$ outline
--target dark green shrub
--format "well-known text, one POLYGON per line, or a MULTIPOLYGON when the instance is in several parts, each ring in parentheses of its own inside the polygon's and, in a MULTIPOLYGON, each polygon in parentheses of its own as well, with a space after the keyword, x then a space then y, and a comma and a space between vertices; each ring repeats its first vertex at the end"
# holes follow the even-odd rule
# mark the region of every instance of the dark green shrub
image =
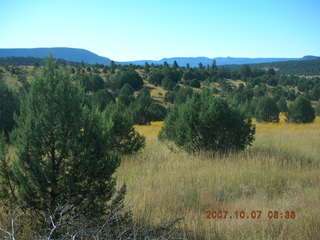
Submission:
POLYGON ((165 118, 167 113, 167 109, 162 105, 157 103, 152 103, 149 109, 151 117, 151 121, 163 121, 165 118))
POLYGON ((318 101, 315 107, 315 110, 316 116, 320 116, 320 101, 318 101))
POLYGON ((174 101, 175 105, 176 104, 184 103, 188 97, 192 96, 193 92, 192 88, 188 87, 182 87, 178 89, 179 90, 175 92, 174 101))
POLYGON ((121 89, 118 96, 118 102, 126 106, 129 106, 134 100, 135 99, 133 93, 134 93, 134 89, 130 85, 126 83, 121 89))
POLYGON ((288 113, 286 112, 288 112, 288 108, 286 100, 283 96, 277 103, 278 108, 280 112, 288 113))
POLYGON ((219 151, 224 152, 242 150, 247 146, 251 144, 254 139, 255 128, 252 124, 250 119, 245 119, 245 117, 236 110, 232 109, 223 99, 214 97, 205 92, 200 95, 194 94, 184 103, 180 104, 176 104, 172 107, 165 120, 164 125, 159 134, 159 138, 173 141, 180 147, 189 152, 196 152, 201 150, 208 151, 219 151))
POLYGON ((139 74, 136 71, 132 70, 127 70, 125 71, 120 71, 116 73, 112 76, 109 84, 111 85, 110 87, 115 90, 120 89, 126 84, 129 84, 134 90, 138 90, 142 88, 143 86, 143 81, 139 74))
POLYGON ((164 76, 161 71, 157 70, 153 70, 150 74, 148 78, 148 82, 157 86, 162 84, 161 83, 161 82, 164 77, 164 76))
POLYGON ((303 96, 299 96, 289 107, 288 118, 290 122, 299 123, 309 123, 314 121, 315 117, 315 111, 312 106, 310 101, 304 97, 303 96))
POLYGON ((200 88, 201 86, 200 81, 196 79, 192 79, 192 80, 187 81, 187 85, 189 85, 191 87, 196 88, 200 88))
POLYGON ((14 113, 18 112, 19 108, 19 104, 18 99, 15 93, 6 86, 5 83, 0 80, 0 132, 4 132, 5 136, 8 141, 9 134, 16 124, 14 118, 14 113))
POLYGON ((133 120, 135 124, 146 124, 150 123, 151 120, 152 122, 152 116, 150 111, 150 107, 152 104, 154 100, 151 98, 150 93, 147 89, 142 89, 135 101, 131 104, 130 109, 130 110, 132 114, 133 120))
POLYGON ((279 114, 280 112, 276 103, 272 98, 268 97, 264 97, 259 100, 259 101, 256 108, 256 112, 255 114, 257 121, 264 122, 279 122, 279 114))
POLYGON ((102 89, 95 92, 88 96, 91 101, 90 103, 89 103, 91 107, 98 107, 100 111, 103 111, 108 104, 116 102, 115 101, 115 99, 111 93, 106 89, 102 89))
POLYGON ((136 152, 143 148, 145 144, 145 138, 135 131, 133 127, 132 114, 126 106, 116 103, 118 104, 111 104, 106 107, 103 113, 103 124, 105 127, 106 135, 109 136, 108 143, 109 148, 116 154, 128 154, 136 152))

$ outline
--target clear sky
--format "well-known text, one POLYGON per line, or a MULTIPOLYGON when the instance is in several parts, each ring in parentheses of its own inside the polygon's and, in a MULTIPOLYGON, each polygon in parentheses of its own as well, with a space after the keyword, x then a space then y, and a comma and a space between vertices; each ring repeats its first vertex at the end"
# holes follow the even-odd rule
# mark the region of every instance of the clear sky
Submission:
POLYGON ((118 61, 124 60, 159 59, 165 57, 193 57, 200 56, 215 57, 222 56, 245 57, 301 57, 305 55, 320 55, 320 0, 112 0, 0 0, 0 48, 66 47, 83 48, 118 61))

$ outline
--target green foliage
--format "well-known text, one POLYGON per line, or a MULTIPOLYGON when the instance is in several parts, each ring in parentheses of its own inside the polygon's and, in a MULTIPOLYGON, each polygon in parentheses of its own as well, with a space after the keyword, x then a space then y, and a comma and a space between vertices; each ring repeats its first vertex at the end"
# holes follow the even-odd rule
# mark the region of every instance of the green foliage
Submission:
POLYGON ((134 95, 133 97, 134 90, 130 85, 126 83, 121 89, 118 96, 118 102, 126 106, 129 106, 134 100, 134 95))
POLYGON ((188 87, 181 87, 181 89, 180 87, 176 93, 175 92, 174 98, 174 102, 175 104, 179 104, 184 103, 187 99, 188 98, 191 96, 192 96, 193 92, 192 88, 188 87))
POLYGON ((169 90, 173 90, 176 85, 176 84, 170 77, 166 76, 162 79, 162 80, 161 84, 164 89, 169 90))
POLYGON ((151 104, 149 110, 151 118, 151 121, 163 121, 165 118, 167 113, 167 109, 162 105, 154 102, 154 103, 151 104))
POLYGON ((314 121, 315 117, 315 111, 312 106, 310 101, 304 97, 303 96, 299 96, 289 107, 289 111, 288 116, 290 122, 301 123, 309 123, 314 121))
POLYGON ((319 84, 315 86, 314 86, 312 90, 310 91, 311 99, 316 101, 320 100, 320 84, 319 84))
POLYGON ((126 70, 124 71, 119 71, 115 74, 112 76, 111 83, 111 87, 114 89, 121 89, 125 84, 129 84, 134 90, 138 90, 142 88, 143 86, 143 81, 139 74, 134 70, 126 70))
POLYGON ((280 112, 284 112, 286 113, 288 112, 288 108, 287 103, 284 97, 282 97, 277 103, 278 108, 280 112))
POLYGON ((128 154, 136 152, 143 148, 145 144, 145 138, 135 131, 133 127, 133 123, 131 113, 127 107, 121 104, 109 104, 103 113, 103 124, 105 127, 106 135, 109 136, 108 142, 108 146, 111 148, 114 153, 119 154, 128 154))
POLYGON ((151 120, 152 122, 152 116, 150 110, 150 106, 152 105, 153 101, 153 100, 150 95, 150 92, 146 89, 142 89, 135 101, 131 106, 131 109, 134 123, 137 124, 146 124, 150 123, 151 120))
POLYGON ((256 108, 256 114, 255 114, 258 121, 263 122, 279 122, 279 114, 280 112, 276 103, 272 98, 268 97, 262 97, 259 101, 256 108))
POLYGON ((315 108, 315 112, 317 116, 320 116, 320 102, 319 100, 316 104, 315 108))
POLYGON ((172 107, 165 120, 164 125, 160 132, 159 137, 161 139, 167 139, 173 141, 180 147, 189 152, 197 152, 201 150, 208 151, 220 151, 224 152, 242 150, 247 146, 251 144, 254 139, 255 128, 252 124, 250 119, 245 119, 245 117, 236 110, 232 109, 223 99, 214 97, 207 92, 203 92, 201 95, 195 94, 184 103, 180 104, 176 104, 172 107))
POLYGON ((162 84, 161 83, 161 82, 164 77, 164 76, 160 70, 153 70, 150 74, 148 78, 148 82, 157 86, 162 84))
MULTIPOLYGON (((17 119, 17 127, 14 132, 13 143, 15 147, 15 154, 10 161, 10 167, 5 171, 1 168, 1 176, 10 176, 4 180, 7 184, 1 186, 3 195, 13 202, 17 201, 22 202, 26 209, 30 209, 41 215, 54 211, 58 205, 72 204, 83 210, 82 214, 92 217, 103 215, 106 208, 106 203, 112 196, 115 190, 115 180, 112 176, 120 162, 120 158, 113 154, 113 149, 108 145, 110 137, 105 129, 100 112, 84 107, 84 92, 76 83, 72 82, 67 72, 57 68, 53 60, 49 59, 41 75, 32 82, 30 91, 22 101, 20 114, 17 119), (14 189, 14 191, 7 190, 14 189)), ((1 166, 5 164, 2 158, 1 166)))
POLYGON ((169 103, 173 103, 174 101, 175 96, 175 92, 173 91, 167 91, 164 98, 164 101, 168 103, 169 101, 169 103))
POLYGON ((87 91, 94 91, 94 92, 104 88, 105 84, 103 79, 97 74, 91 74, 93 73, 87 74, 88 73, 84 73, 80 74, 77 74, 74 78, 79 81, 83 88, 87 91))
POLYGON ((188 81, 185 83, 189 86, 196 88, 200 88, 201 86, 200 81, 196 79, 193 79, 188 81))
POLYGON ((89 96, 91 100, 91 103, 90 103, 92 107, 98 107, 100 111, 103 111, 107 105, 111 103, 115 103, 115 99, 111 93, 106 89, 102 89, 95 92, 90 95, 89 96))
POLYGON ((1 81, 1 78, 0 80, 0 128, 0 132, 4 132, 4 135, 5 133, 7 140, 9 135, 9 134, 14 127, 15 125, 14 117, 14 113, 18 112, 19 108, 19 104, 18 99, 15 93, 6 86, 4 82, 1 81))
POLYGON ((10 184, 9 180, 11 176, 8 174, 10 174, 8 170, 9 169, 8 164, 6 157, 6 150, 5 137, 0 131, 0 198, 2 199, 6 198, 9 192, 13 190, 14 189, 10 189, 10 184))
POLYGON ((240 68, 240 72, 242 79, 245 79, 252 76, 252 71, 249 65, 244 65, 240 68))

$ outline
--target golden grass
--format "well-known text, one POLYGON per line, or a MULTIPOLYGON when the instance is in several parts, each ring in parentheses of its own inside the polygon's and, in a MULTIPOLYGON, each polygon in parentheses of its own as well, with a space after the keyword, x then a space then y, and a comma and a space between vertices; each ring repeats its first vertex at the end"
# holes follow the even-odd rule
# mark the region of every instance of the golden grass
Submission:
POLYGON ((146 147, 141 153, 131 156, 125 157, 117 173, 119 184, 126 183, 128 187, 127 203, 133 207, 134 217, 156 224, 171 218, 184 217, 184 221, 180 226, 189 239, 294 239, 319 239, 320 235, 320 203, 320 175, 319 167, 320 145, 320 118, 315 123, 301 125, 284 123, 256 124, 257 129, 256 140, 253 146, 246 152, 225 156, 210 156, 204 152, 198 155, 189 155, 181 151, 171 152, 166 145, 158 141, 157 134, 163 122, 155 122, 148 126, 136 126, 136 129, 147 137, 146 147), (237 219, 205 219, 205 213, 207 209, 223 209, 231 212, 243 210, 249 212, 253 210, 262 210, 263 214, 259 220, 237 219), (267 219, 266 212, 270 210, 288 210, 296 212, 297 219, 267 219))

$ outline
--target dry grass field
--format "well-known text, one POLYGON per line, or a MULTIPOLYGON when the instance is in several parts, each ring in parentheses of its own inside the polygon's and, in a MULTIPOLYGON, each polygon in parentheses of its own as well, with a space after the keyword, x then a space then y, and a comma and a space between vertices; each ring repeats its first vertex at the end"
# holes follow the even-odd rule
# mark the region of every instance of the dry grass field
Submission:
POLYGON ((159 121, 147 126, 136 126, 137 130, 147 137, 146 148, 140 153, 125 158, 117 172, 118 184, 126 183, 128 188, 126 200, 133 209, 134 217, 138 220, 142 220, 155 224, 174 218, 183 217, 184 219, 178 227, 182 229, 187 239, 227 239, 260 240, 283 239, 293 240, 310 239, 320 239, 320 140, 320 118, 314 124, 302 124, 274 123, 266 124, 256 123, 256 140, 252 147, 245 152, 226 156, 219 156, 207 153, 202 153, 198 155, 189 155, 167 144, 158 141, 157 134, 163 124, 159 121), (260 219, 241 218, 211 219, 206 218, 207 209, 228 211, 230 215, 235 216, 235 212, 243 210, 247 214, 253 211, 262 211, 260 219), (284 214, 283 217, 269 219, 267 215, 268 211, 277 211, 284 214), (284 217, 286 210, 295 212, 295 219, 288 219, 284 217))

